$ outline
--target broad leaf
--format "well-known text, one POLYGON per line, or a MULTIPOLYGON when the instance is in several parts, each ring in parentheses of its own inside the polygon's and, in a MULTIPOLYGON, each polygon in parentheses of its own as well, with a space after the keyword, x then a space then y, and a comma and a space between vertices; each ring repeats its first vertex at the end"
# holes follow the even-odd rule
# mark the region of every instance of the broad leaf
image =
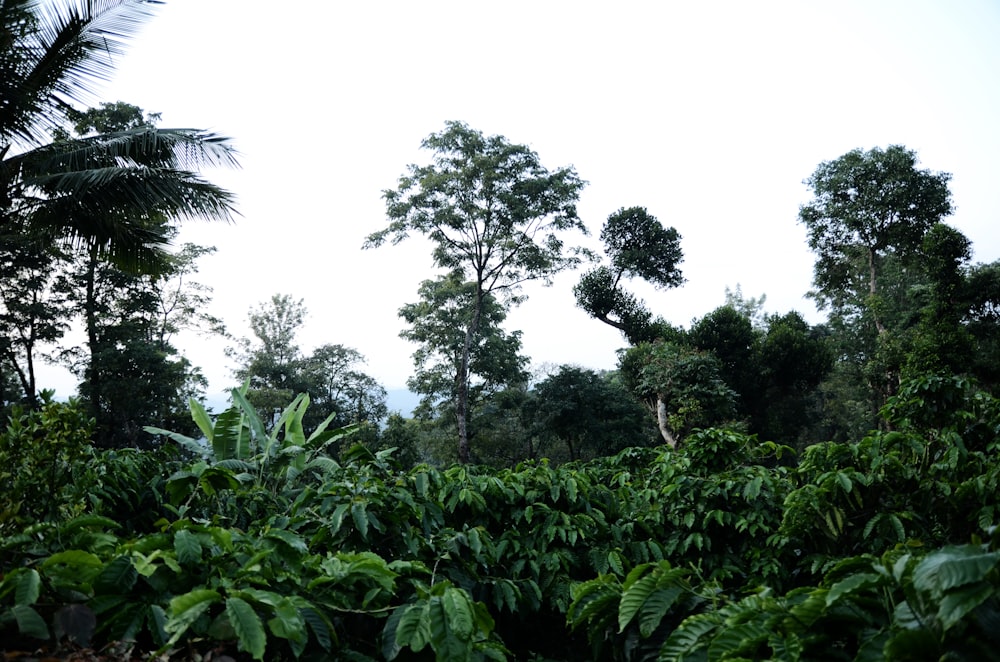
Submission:
POLYGON ((184 565, 192 565, 200 563, 202 559, 202 546, 197 536, 187 529, 183 529, 176 532, 174 539, 174 548, 178 562, 184 565))
POLYGON ((266 635, 260 619, 250 604, 238 597, 231 597, 226 600, 226 612, 233 628, 237 635, 240 648, 249 653, 256 660, 263 660, 266 644, 266 635))
POLYGON ((29 568, 19 574, 15 586, 15 605, 31 605, 36 602, 40 594, 41 580, 38 572, 33 568, 29 568))
POLYGON ((22 604, 17 604, 11 610, 15 618, 20 633, 24 635, 43 640, 49 639, 49 631, 43 618, 30 606, 22 604))
POLYGON ((123 594, 131 590, 137 580, 138 574, 130 556, 123 555, 116 558, 103 569, 94 581, 93 587, 96 594, 123 594))

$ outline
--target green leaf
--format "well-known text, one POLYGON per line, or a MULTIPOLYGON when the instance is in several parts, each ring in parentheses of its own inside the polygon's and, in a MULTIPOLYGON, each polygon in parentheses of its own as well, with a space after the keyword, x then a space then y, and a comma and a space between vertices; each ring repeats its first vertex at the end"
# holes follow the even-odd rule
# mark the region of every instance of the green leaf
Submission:
POLYGON ((624 561, 621 553, 616 550, 613 550, 608 553, 608 562, 610 569, 619 575, 625 575, 624 566, 624 561))
POLYGON ((881 576, 873 573, 858 573, 850 576, 834 584, 829 590, 826 596, 826 607, 834 605, 842 596, 851 594, 857 589, 877 585, 882 580, 881 576))
MULTIPOLYGON (((268 435, 263 422, 253 406, 247 399, 242 389, 232 389, 231 394, 235 406, 234 409, 238 407, 246 418, 251 430, 256 437, 258 444, 265 444, 264 452, 265 456, 269 456, 270 452, 270 448, 273 443, 274 435, 268 435)), ((249 448, 246 448, 247 456, 241 455, 238 457, 243 458, 249 456, 249 448)), ((242 418, 240 424, 240 432, 242 432, 242 418)))
POLYGON ((149 434, 165 436, 197 455, 203 457, 208 455, 208 448, 198 440, 192 438, 175 432, 152 426, 144 426, 143 430, 149 434))
POLYGON ((1000 552, 985 552, 975 546, 968 545, 959 547, 950 546, 931 553, 918 563, 913 572, 913 585, 919 591, 926 591, 936 595, 940 595, 952 588, 975 582, 982 581, 989 572, 1000 563, 1000 552))
POLYGON ((301 615, 323 650, 330 652, 333 642, 334 632, 331 622, 314 607, 302 598, 293 595, 292 600, 300 610, 301 615))
POLYGON ((649 570, 648 566, 639 566, 630 573, 625 583, 619 607, 618 618, 619 633, 623 632, 636 615, 656 586, 656 577, 651 573, 636 579, 637 572, 643 572, 649 570))
POLYGON ((293 550, 301 554, 308 554, 309 550, 304 540, 296 534, 283 529, 268 529, 263 537, 279 541, 293 550))
POLYGON ((684 619, 665 641, 661 649, 659 659, 666 662, 685 660, 686 655, 699 648, 704 647, 706 643, 703 638, 709 633, 721 625, 722 618, 718 612, 707 612, 694 615, 684 619))
POLYGON ((38 572, 34 568, 29 568, 18 575, 15 587, 15 605, 31 605, 36 602, 40 594, 41 580, 38 572))
POLYGON ((103 568, 103 563, 99 557, 92 553, 79 550, 70 550, 50 555, 41 565, 46 568, 61 564, 78 567, 97 568, 103 568))
POLYGON ((103 569, 94 581, 93 587, 96 594, 123 594, 128 592, 135 584, 138 574, 130 556, 123 555, 116 558, 107 565, 103 569))
POLYGON ((365 502, 356 501, 351 504, 351 514, 356 527, 363 539, 367 540, 368 535, 369 521, 367 515, 365 502))
POLYGON ((718 660, 735 657, 734 654, 752 651, 759 642, 767 641, 768 631, 758 623, 750 622, 734 626, 728 626, 722 629, 720 633, 713 638, 708 648, 708 660, 718 660))
MULTIPOLYGON (((214 461, 230 459, 247 459, 250 455, 248 444, 243 426, 243 417, 238 409, 234 406, 227 409, 217 416, 214 426, 211 441, 214 461)), ((240 392, 233 388, 232 393, 235 401, 236 395, 240 392)))
POLYGON ((16 604, 11 609, 17 623, 19 632, 24 635, 38 639, 49 640, 49 631, 44 620, 32 607, 25 604, 16 604))
POLYGON ((386 620, 385 624, 382 631, 382 655, 388 661, 394 660, 402 650, 402 646, 397 641, 396 634, 399 622, 407 607, 399 607, 394 610, 386 620))
MULTIPOLYGON (((469 660, 471 652, 471 632, 458 631, 454 628, 455 622, 453 618, 455 614, 452 610, 456 608, 457 601, 446 602, 444 598, 435 597, 430 600, 428 614, 431 637, 430 643, 438 660, 459 661, 469 660)), ((472 622, 471 614, 458 616, 463 629, 472 622)), ((448 591, 459 590, 449 586, 448 591)))
POLYGON ((186 529, 182 529, 176 532, 174 539, 174 548, 178 562, 184 565, 192 565, 199 564, 202 559, 202 547, 196 535, 186 529))
POLYGON ((453 587, 447 587, 441 597, 441 603, 448 620, 448 629, 463 639, 471 639, 474 632, 474 604, 465 590, 453 587))
POLYGON ((297 608, 288 597, 278 602, 274 607, 274 617, 268 620, 268 627, 275 636, 292 641, 305 642, 308 638, 305 621, 297 608))
POLYGON ((173 634, 166 646, 174 645, 192 624, 215 603, 221 601, 221 596, 217 591, 208 589, 197 589, 170 599, 169 608, 170 617, 164 627, 165 632, 173 634))
POLYGON ((841 472, 837 472, 835 475, 837 481, 845 493, 850 493, 853 488, 853 484, 851 480, 845 473, 841 472))
POLYGON ((982 582, 959 589, 948 593, 940 602, 937 614, 943 629, 947 631, 962 620, 966 615, 992 596, 997 593, 997 589, 988 583, 982 582))
POLYGON ((649 597, 643 605, 640 611, 639 620, 640 626, 639 630, 642 637, 649 637, 661 623, 667 612, 684 592, 684 587, 676 585, 658 587, 649 597))
POLYGON ((409 647, 414 652, 419 652, 431 641, 431 633, 429 611, 429 602, 423 602, 406 607, 399 619, 395 634, 397 647, 409 647))
POLYGON ((203 405, 193 397, 189 399, 189 406, 192 418, 206 439, 211 443, 214 436, 214 427, 209 415, 203 405))
POLYGON ((250 604, 238 597, 229 597, 226 601, 226 612, 233 628, 237 635, 240 648, 248 653, 256 660, 263 660, 266 644, 266 635, 261 620, 250 604))

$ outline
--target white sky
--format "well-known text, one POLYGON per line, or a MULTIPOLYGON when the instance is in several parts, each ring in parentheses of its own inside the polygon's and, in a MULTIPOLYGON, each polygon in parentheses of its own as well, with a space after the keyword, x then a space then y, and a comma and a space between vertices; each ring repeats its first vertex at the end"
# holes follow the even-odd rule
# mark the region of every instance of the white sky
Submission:
MULTIPOLYGON (((399 306, 416 300, 418 282, 433 275, 429 247, 419 239, 362 252, 364 236, 386 225, 381 191, 393 187, 409 163, 427 161, 419 142, 451 119, 529 145, 550 169, 572 164, 587 182, 578 210, 592 232, 586 243, 599 249, 598 231, 609 214, 621 207, 641 206, 681 233, 686 285, 666 292, 635 287, 654 311, 683 326, 722 304, 725 288, 741 285, 745 297, 766 294, 768 312, 800 311, 813 323, 823 319, 804 295, 810 287, 813 261, 796 213, 809 194, 802 183, 820 163, 857 148, 902 144, 918 152, 922 167, 953 173, 954 225, 973 240, 976 262, 1000 259, 997 159, 1000 154, 1000 4, 993 0, 851 0, 800 2, 665 2, 467 1, 309 2, 264 11, 243 0, 169 0, 135 42, 103 96, 162 113, 161 126, 211 129, 230 136, 242 154, 242 170, 206 172, 211 180, 235 192, 242 217, 233 225, 191 221, 180 239, 217 247, 217 254, 202 261, 198 280, 215 288, 215 309, 235 336, 247 335, 247 310, 278 292, 304 299, 310 313, 300 339, 305 351, 330 342, 355 347, 368 358, 367 371, 389 389, 402 388, 412 371, 412 346, 400 338, 399 306)), ((509 316, 508 328, 524 330, 524 351, 535 365, 570 363, 597 369, 614 368, 621 334, 576 309, 571 289, 580 274, 567 272, 550 288, 530 287, 528 300, 509 316)), ((211 380, 210 396, 234 385, 222 342, 185 337, 179 345, 211 380)), ((74 386, 56 371, 46 371, 41 383, 68 395, 74 386)))

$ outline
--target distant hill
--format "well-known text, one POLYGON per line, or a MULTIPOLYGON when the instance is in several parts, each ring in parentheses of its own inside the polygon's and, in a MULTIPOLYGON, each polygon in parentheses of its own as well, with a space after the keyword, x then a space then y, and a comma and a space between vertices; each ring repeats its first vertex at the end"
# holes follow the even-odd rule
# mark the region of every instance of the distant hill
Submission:
MULTIPOLYGON (((420 396, 404 388, 387 390, 387 406, 390 413, 398 412, 405 418, 412 417, 413 411, 419 403, 420 396)), ((229 392, 208 394, 204 403, 210 412, 217 414, 224 410, 228 407, 230 399, 229 392)))

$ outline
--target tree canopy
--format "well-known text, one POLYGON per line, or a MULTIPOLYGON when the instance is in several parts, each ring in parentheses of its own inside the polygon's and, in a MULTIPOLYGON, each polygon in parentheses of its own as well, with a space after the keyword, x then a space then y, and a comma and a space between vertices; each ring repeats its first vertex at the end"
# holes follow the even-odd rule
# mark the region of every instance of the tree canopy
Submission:
POLYGON ((235 213, 233 195, 201 177, 196 171, 205 166, 237 165, 236 153, 226 137, 195 129, 164 129, 118 121, 109 112, 96 134, 71 137, 65 126, 80 123, 79 107, 92 100, 97 84, 111 77, 117 59, 158 3, 150 0, 113 0, 97 2, 10 0, 0 4, 0 206, 0 229, 41 234, 49 240, 91 245, 123 267, 150 269, 163 256, 164 238, 148 227, 157 217, 231 219, 235 213))
POLYGON ((520 303, 518 292, 524 283, 537 280, 549 282, 554 273, 578 265, 585 251, 564 245, 563 233, 575 230, 586 235, 586 227, 577 215, 576 203, 584 183, 571 166, 550 171, 542 165, 539 156, 526 146, 511 143, 504 136, 487 136, 463 123, 452 121, 440 132, 429 135, 421 145, 433 154, 430 165, 410 165, 407 173, 399 178, 398 187, 384 191, 389 226, 368 236, 365 248, 381 246, 388 238, 397 243, 414 231, 433 241, 433 264, 473 284, 473 293, 456 383, 457 391, 455 400, 460 460, 467 463, 470 458, 467 423, 471 351, 481 334, 487 296, 505 304, 520 303))

